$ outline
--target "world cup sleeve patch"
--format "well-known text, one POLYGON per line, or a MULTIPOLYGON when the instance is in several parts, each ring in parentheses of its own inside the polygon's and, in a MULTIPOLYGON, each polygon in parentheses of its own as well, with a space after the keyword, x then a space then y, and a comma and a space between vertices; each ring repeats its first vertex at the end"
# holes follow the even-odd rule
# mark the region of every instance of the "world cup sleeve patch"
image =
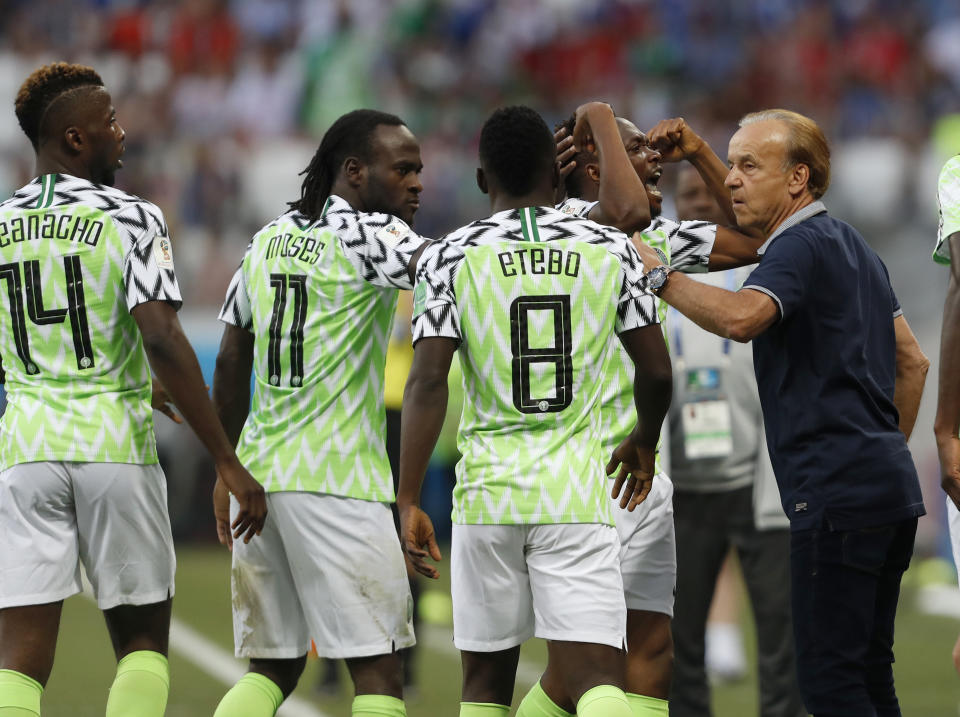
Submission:
POLYGON ((409 228, 401 222, 392 222, 378 231, 377 236, 380 241, 392 248, 409 233, 409 228))
POLYGON ((413 305, 413 316, 416 317, 424 313, 426 306, 426 281, 421 281, 416 286, 414 290, 413 305))
POLYGON ((157 266, 167 269, 174 269, 172 254, 172 245, 168 237, 157 236, 154 240, 154 253, 157 266))

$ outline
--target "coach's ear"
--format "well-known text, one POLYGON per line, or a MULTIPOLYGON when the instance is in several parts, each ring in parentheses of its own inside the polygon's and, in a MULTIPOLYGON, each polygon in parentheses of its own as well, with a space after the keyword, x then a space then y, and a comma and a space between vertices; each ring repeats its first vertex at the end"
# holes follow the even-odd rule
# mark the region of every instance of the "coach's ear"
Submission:
POLYGON ((482 167, 478 167, 476 171, 476 179, 477 185, 483 194, 488 194, 488 186, 484 171, 482 167))

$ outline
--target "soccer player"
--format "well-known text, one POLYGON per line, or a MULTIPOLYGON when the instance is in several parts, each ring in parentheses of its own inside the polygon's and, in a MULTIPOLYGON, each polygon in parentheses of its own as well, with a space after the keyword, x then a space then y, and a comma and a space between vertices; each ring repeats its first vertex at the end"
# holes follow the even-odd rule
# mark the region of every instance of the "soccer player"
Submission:
POLYGON ((111 187, 124 150, 124 134, 101 78, 92 68, 57 62, 38 69, 25 80, 15 99, 16 116, 36 153, 36 178, 0 205, 0 314, 0 352, 6 374, 7 406, 0 427, 0 716, 39 716, 41 695, 52 668, 63 599, 81 591, 80 564, 85 568, 105 617, 118 663, 105 714, 162 716, 168 695, 167 642, 174 577, 174 553, 167 510, 165 477, 158 464, 152 420, 150 367, 213 456, 220 476, 239 502, 233 537, 250 538, 262 528, 267 509, 262 489, 240 465, 208 398, 196 358, 175 315, 181 302, 166 225, 157 206, 111 187))
MULTIPOLYGON (((948 497, 947 510, 955 563, 960 567, 960 441, 960 328, 960 259, 953 259, 960 256, 960 156, 955 156, 946 163, 940 174, 938 188, 939 214, 939 228, 937 242, 933 257, 936 262, 950 266, 950 278, 943 312, 937 410, 934 429, 938 448, 941 471, 941 484, 948 497)), ((954 668, 960 673, 960 637, 953 650, 954 668)))
MULTIPOLYGON (((345 658, 356 689, 352 715, 405 715, 399 649, 414 645, 411 596, 403 557, 389 507, 394 498, 393 479, 385 449, 384 362, 399 288, 411 288, 409 269, 422 242, 409 228, 419 204, 421 161, 418 141, 398 117, 373 110, 358 110, 340 117, 327 131, 306 171, 300 198, 254 237, 230 286, 220 318, 225 324, 214 380, 214 401, 231 441, 266 490, 272 518, 257 542, 233 546, 232 588, 236 656, 250 658, 249 672, 222 698, 216 717, 272 716, 299 681, 312 637, 320 657, 345 658), (256 377, 252 407, 249 394, 251 369, 256 377)), ((229 543, 224 495, 217 495, 221 540, 229 543)))
MULTIPOLYGON (((662 173, 661 161, 689 160, 713 192, 720 195, 719 202, 731 215, 729 196, 722 183, 726 168, 707 144, 679 118, 660 122, 648 138, 628 120, 616 117, 608 104, 594 101, 582 106, 555 133, 568 196, 557 209, 630 232, 640 230, 645 240, 664 254, 674 267, 689 271, 705 271, 755 262, 758 241, 729 228, 705 221, 674 221, 661 217, 662 195, 657 187, 662 173), (654 150, 654 139, 663 152, 654 150)), ((670 623, 673 612, 677 569, 673 508, 673 486, 657 458, 657 478, 646 501, 635 512, 616 512, 616 525, 621 541, 621 562, 628 612, 627 688, 636 715, 666 715, 671 680, 673 651, 670 623)), ((621 349, 605 385, 603 405, 605 451, 611 450, 632 428, 629 412, 633 382, 633 364, 621 349)), ((657 302, 661 328, 666 329, 666 303, 657 302)))
POLYGON ((477 183, 490 198, 493 216, 463 227, 427 248, 420 264, 414 296, 414 360, 405 392, 401 439, 401 476, 398 494, 402 543, 420 573, 436 578, 438 572, 425 558, 441 559, 429 519, 418 505, 423 476, 445 414, 448 370, 454 352, 459 349, 466 394, 458 441, 464 457, 458 464, 453 513, 452 588, 455 645, 461 650, 463 666, 461 717, 492 717, 509 713, 520 644, 533 635, 548 639, 549 665, 543 678, 524 699, 517 715, 632 715, 623 690, 623 646, 626 618, 617 536, 606 496, 600 410, 604 379, 616 354, 615 331, 636 364, 634 394, 639 422, 613 454, 607 473, 622 465, 614 488, 618 494, 629 474, 621 505, 634 507, 649 492, 658 433, 670 399, 670 363, 657 322, 654 298, 636 282, 640 267, 628 239, 618 231, 556 211, 552 205, 558 179, 552 135, 537 113, 522 106, 495 111, 481 130, 477 183))

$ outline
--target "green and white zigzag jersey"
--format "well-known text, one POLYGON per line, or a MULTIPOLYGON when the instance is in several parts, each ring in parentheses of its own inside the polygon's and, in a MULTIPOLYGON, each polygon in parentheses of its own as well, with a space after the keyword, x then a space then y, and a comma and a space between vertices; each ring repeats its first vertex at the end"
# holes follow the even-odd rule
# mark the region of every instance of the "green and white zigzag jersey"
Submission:
POLYGON ((941 264, 949 265, 951 260, 949 243, 945 240, 952 234, 960 231, 960 154, 947 161, 940 173, 938 183, 939 224, 937 240, 933 256, 934 261, 941 264))
POLYGON ((392 475, 385 448, 384 364, 399 288, 412 289, 407 272, 409 260, 423 240, 392 215, 356 212, 343 198, 331 196, 320 219, 314 222, 294 210, 279 217, 257 233, 230 285, 219 319, 254 333, 254 389, 252 405, 237 447, 238 457, 267 491, 310 491, 374 501, 394 501, 392 475))
POLYGON ((461 524, 612 523, 601 450, 602 437, 600 403, 611 360, 616 356, 617 333, 657 323, 654 296, 643 287, 641 260, 623 233, 584 219, 564 215, 550 206, 505 211, 463 227, 427 248, 420 261, 414 298, 413 343, 428 337, 447 337, 459 340, 465 398, 458 439, 462 458, 458 463, 452 520, 461 524))
POLYGON ((180 306, 180 294, 174 272, 170 242, 162 213, 155 205, 118 190, 64 174, 46 174, 34 180, 0 205, 0 352, 6 376, 8 406, 0 422, 0 468, 37 461, 111 462, 141 464, 157 463, 152 414, 150 373, 138 328, 129 311, 141 303, 161 300, 180 306))
MULTIPOLYGON (((702 221, 688 221, 678 222, 658 216, 642 234, 644 241, 662 253, 672 268, 687 273, 699 273, 707 271, 716 236, 717 225, 702 221)), ((616 447, 632 430, 636 421, 633 392, 634 366, 625 349, 621 345, 618 349, 618 360, 612 361, 603 399, 604 455, 609 456, 616 447)), ((597 203, 569 197, 558 208, 568 214, 585 217, 597 203)), ((668 341, 666 323, 668 304, 657 298, 657 310, 665 340, 668 341)), ((662 472, 662 464, 658 450, 656 465, 657 474, 662 472)))

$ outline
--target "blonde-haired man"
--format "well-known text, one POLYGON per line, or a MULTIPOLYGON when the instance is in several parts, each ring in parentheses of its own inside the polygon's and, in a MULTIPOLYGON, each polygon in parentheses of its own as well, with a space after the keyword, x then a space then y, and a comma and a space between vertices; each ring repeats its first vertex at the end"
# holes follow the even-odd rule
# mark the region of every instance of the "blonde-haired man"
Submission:
POLYGON ((739 228, 764 235, 760 264, 738 292, 704 285, 659 265, 655 251, 641 248, 651 290, 710 332, 742 342, 754 340, 755 366, 770 453, 780 489, 782 505, 791 522, 792 595, 799 681, 806 708, 817 717, 900 715, 892 674, 894 621, 900 581, 911 557, 918 517, 924 512, 917 475, 906 441, 914 425, 928 363, 904 318, 884 265, 854 228, 829 216, 820 198, 829 186, 829 146, 814 120, 783 109, 745 115, 729 144, 727 181, 739 228))

